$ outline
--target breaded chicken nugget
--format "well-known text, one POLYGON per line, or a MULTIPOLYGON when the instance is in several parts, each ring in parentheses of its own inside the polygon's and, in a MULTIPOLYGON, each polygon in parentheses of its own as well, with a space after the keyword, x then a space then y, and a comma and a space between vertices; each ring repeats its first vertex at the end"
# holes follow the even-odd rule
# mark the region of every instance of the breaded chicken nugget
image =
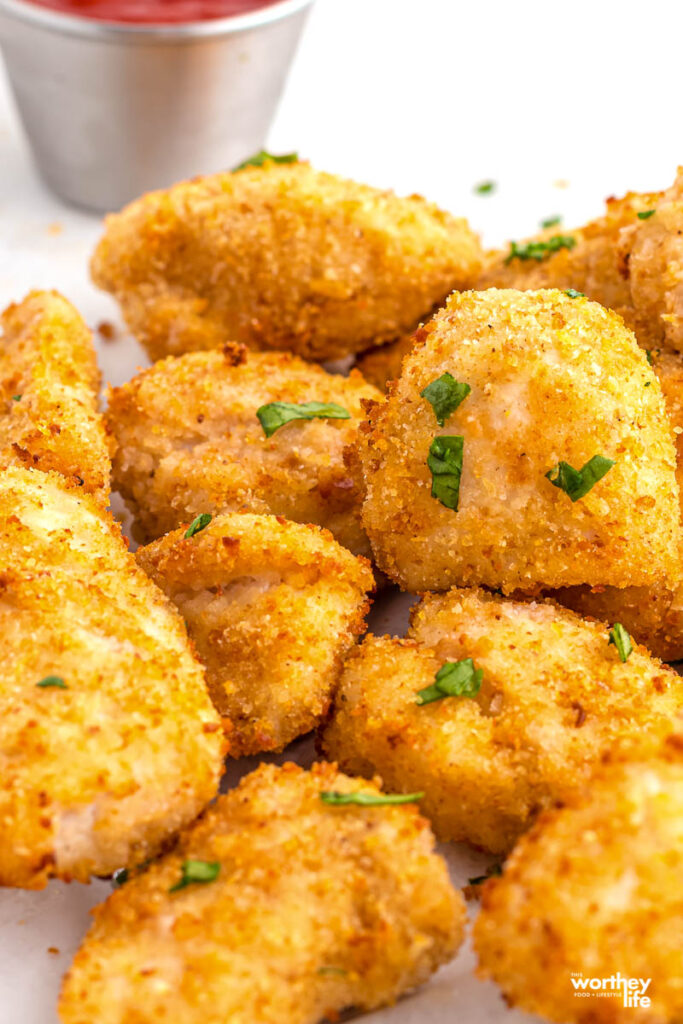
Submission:
MULTIPOLYGON (((645 645, 654 655, 667 661, 683 660, 683 584, 675 587, 627 587, 622 589, 601 586, 564 588, 551 593, 555 599, 585 616, 591 616, 610 623, 618 621, 641 643, 645 645)), ((683 361, 679 354, 657 350, 650 353, 650 359, 661 386, 668 415, 673 426, 677 452, 677 478, 679 486, 679 495, 683 495, 683 361)))
POLYGON ((219 720, 206 691, 202 670, 192 656, 183 624, 175 610, 135 563, 114 522, 88 494, 67 486, 58 474, 11 468, 0 475, 0 884, 41 889, 51 876, 80 880, 149 858, 179 828, 193 819, 215 794, 221 772, 224 743, 219 720))
POLYGON ((444 861, 436 853, 428 823, 410 806, 334 806, 323 802, 323 793, 366 794, 382 799, 375 784, 341 776, 332 764, 314 765, 310 773, 291 763, 280 767, 262 765, 207 811, 200 821, 182 836, 175 851, 118 890, 95 913, 95 920, 65 980, 60 1005, 62 1024, 147 1024, 170 1020, 182 1024, 313 1024, 349 1006, 365 1011, 395 1001, 401 993, 426 980, 435 969, 454 955, 462 940, 465 914, 463 899, 451 887, 444 861))
POLYGON ((415 332, 404 335, 399 339, 376 348, 371 349, 359 357, 355 364, 358 370, 363 374, 364 378, 380 390, 385 391, 389 381, 397 379, 400 374, 404 357, 413 350, 415 343, 415 332))
POLYGON ((679 168, 677 177, 671 189, 661 193, 630 193, 623 198, 607 200, 606 215, 577 230, 549 229, 533 239, 511 244, 507 251, 490 253, 477 284, 478 288, 511 287, 520 289, 573 288, 619 313, 635 332, 640 344, 646 348, 660 346, 683 352, 683 168, 679 168))
POLYGON ((414 326, 455 287, 470 286, 482 266, 480 243, 465 221, 453 217, 416 195, 404 198, 315 170, 306 163, 281 165, 269 162, 262 166, 200 178, 146 195, 107 219, 106 230, 94 254, 91 267, 94 283, 116 296, 129 325, 153 359, 194 350, 219 348, 230 339, 257 349, 269 348, 289 350, 313 359, 334 359, 394 338, 414 326))
POLYGON ((362 481, 359 468, 345 460, 345 448, 355 443, 358 425, 363 418, 362 399, 376 399, 379 393, 355 371, 346 379, 285 353, 249 353, 234 345, 223 352, 195 353, 162 361, 109 394, 108 423, 117 443, 114 465, 114 481, 137 520, 139 533, 151 540, 203 513, 242 511, 277 514, 299 522, 311 522, 327 527, 343 545, 356 553, 369 554, 369 544, 360 523, 362 481), (332 404, 338 408, 312 414, 310 403, 332 404), (263 426, 257 413, 268 405, 263 426))
POLYGON ((340 673, 342 660, 364 627, 368 593, 375 586, 372 571, 367 561, 355 557, 319 527, 294 523, 271 516, 236 514, 216 516, 210 524, 188 538, 183 528, 136 552, 141 566, 178 607, 207 671, 207 682, 215 707, 231 721, 230 752, 235 756, 282 748, 296 737, 314 728, 329 705, 330 695, 340 673))
POLYGON ((683 1018, 683 972, 680 965, 683 940, 683 765, 679 757, 610 766, 564 809, 547 812, 520 842, 505 866, 503 876, 487 882, 482 895, 482 909, 474 928, 474 944, 479 956, 479 974, 500 984, 507 1002, 564 1024, 670 1024, 683 1018))
POLYGON ((634 338, 617 316, 594 303, 557 292, 492 291, 455 294, 418 334, 422 342, 405 358, 401 375, 382 403, 372 409, 360 449, 367 491, 362 519, 380 568, 407 590, 445 589, 451 585, 482 584, 510 590, 586 583, 617 586, 674 585, 680 577, 679 556, 680 521, 675 451, 658 381, 634 338))
POLYGON ((74 307, 58 293, 33 291, 19 304, 10 305, 0 316, 0 465, 16 465, 57 471, 104 503, 108 502, 110 467, 108 442, 98 407, 99 374, 90 332, 74 307))
POLYGON ((322 733, 322 750, 352 774, 380 773, 389 789, 424 790, 423 808, 441 839, 464 840, 495 853, 506 852, 539 811, 580 788, 605 755, 625 757, 649 750, 676 729, 683 729, 683 683, 675 672, 649 657, 643 648, 635 648, 623 664, 605 626, 587 622, 553 603, 517 602, 475 590, 453 590, 444 595, 429 595, 416 607, 407 639, 369 636, 347 661, 336 696, 334 714, 322 733), (438 685, 449 686, 452 681, 450 697, 438 685))

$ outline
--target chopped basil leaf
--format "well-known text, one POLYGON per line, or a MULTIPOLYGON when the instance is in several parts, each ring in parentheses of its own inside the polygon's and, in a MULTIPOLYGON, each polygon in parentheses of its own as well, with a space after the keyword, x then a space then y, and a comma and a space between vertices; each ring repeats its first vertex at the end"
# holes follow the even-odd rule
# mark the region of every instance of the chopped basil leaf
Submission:
POLYGON ((288 164, 298 162, 298 153, 294 152, 278 155, 272 154, 265 150, 261 150, 232 169, 233 173, 251 166, 258 167, 262 167, 265 163, 270 162, 277 164, 288 164))
POLYGON ((411 803, 421 800, 424 795, 423 791, 409 794, 379 794, 364 792, 357 792, 343 793, 336 791, 321 791, 319 795, 322 802, 332 805, 378 806, 411 803))
POLYGON ((620 623, 615 623, 613 627, 609 632, 609 638, 608 645, 614 644, 616 648, 621 662, 625 663, 632 652, 633 648, 632 642, 629 634, 620 623))
POLYGON ((652 351, 654 350, 645 350, 646 357, 648 362, 650 366, 654 366, 652 355, 652 351))
POLYGON ((564 491, 570 498, 574 502, 585 496, 600 479, 614 466, 615 462, 600 455, 595 455, 578 471, 565 461, 561 461, 546 474, 546 478, 555 486, 564 491))
POLYGON ((643 220, 649 219, 651 217, 656 213, 656 209, 649 209, 651 210, 642 211, 637 213, 638 219, 643 220))
POLYGON ((23 395, 21 394, 17 394, 12 396, 12 401, 17 402, 18 402, 22 399, 23 395))
POLYGON ((449 415, 454 412, 470 393, 471 389, 469 385, 458 381, 449 373, 445 372, 444 374, 427 385, 421 393, 421 397, 426 398, 433 407, 438 425, 443 426, 449 415))
POLYGON ((493 876, 502 876, 502 865, 498 864, 493 864, 487 869, 485 874, 468 879, 469 885, 478 885, 483 883, 493 876))
POLYGON ((35 686, 42 688, 48 688, 52 687, 64 689, 69 689, 63 678, 53 675, 42 678, 35 686))
POLYGON ((573 236, 565 235, 555 235, 545 241, 535 240, 525 243, 511 242, 510 251, 504 262, 508 265, 513 259, 542 261, 552 254, 562 249, 573 249, 576 244, 576 240, 573 236))
POLYGON ((206 528, 212 520, 212 515, 208 513, 200 513, 192 522, 187 529, 183 537, 187 539, 192 537, 206 528))
POLYGON ((442 504, 451 509, 457 511, 459 502, 459 493, 463 462, 464 437, 460 435, 450 436, 439 435, 435 438, 430 447, 427 464, 432 474, 431 496, 438 499, 442 504))
POLYGON ((572 288, 570 288, 565 290, 565 294, 569 297, 572 298, 585 297, 585 293, 572 288))
POLYGON ((113 872, 111 879, 112 888, 118 888, 125 884, 129 879, 129 872, 127 868, 122 868, 113 872))
POLYGON ((442 699, 449 696, 475 697, 480 690, 483 677, 483 669, 475 669, 472 658, 468 658, 455 662, 446 662, 438 671, 435 676, 435 682, 431 685, 418 692, 416 703, 422 705, 442 699))
POLYGON ((317 969, 317 974, 322 976, 327 975, 347 975, 347 970, 343 968, 339 967, 331 966, 322 966, 317 969))
POLYGON ((561 223, 562 217, 559 215, 555 215, 546 218, 540 222, 540 226, 545 229, 555 226, 561 223))
POLYGON ((651 381, 650 383, 649 381, 644 384, 645 387, 649 387, 651 385, 651 381))
POLYGON ((483 181, 474 186, 473 190, 476 194, 483 195, 487 195, 493 193, 496 188, 496 183, 493 181, 483 181))
POLYGON ((256 413, 266 436, 269 437, 285 424, 294 420, 311 420, 315 418, 344 419, 350 419, 350 412, 336 403, 313 402, 301 403, 274 402, 261 406, 256 413))
POLYGON ((205 884, 213 881, 218 877, 220 870, 220 862, 208 862, 201 860, 189 859, 184 861, 181 867, 181 877, 179 881, 169 889, 169 892, 174 892, 182 889, 192 884, 205 884))

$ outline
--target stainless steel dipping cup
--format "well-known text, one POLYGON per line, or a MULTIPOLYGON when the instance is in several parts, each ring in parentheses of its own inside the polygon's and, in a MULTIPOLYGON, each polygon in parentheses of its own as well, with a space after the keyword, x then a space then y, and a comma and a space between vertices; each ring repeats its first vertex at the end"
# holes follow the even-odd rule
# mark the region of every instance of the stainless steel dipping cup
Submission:
POLYGON ((14 95, 38 169, 48 186, 66 202, 100 211, 117 209, 141 193, 197 174, 230 168, 262 148, 312 0, 284 0, 241 16, 177 25, 132 25, 97 21, 57 12, 23 0, 0 0, 0 41, 14 95))

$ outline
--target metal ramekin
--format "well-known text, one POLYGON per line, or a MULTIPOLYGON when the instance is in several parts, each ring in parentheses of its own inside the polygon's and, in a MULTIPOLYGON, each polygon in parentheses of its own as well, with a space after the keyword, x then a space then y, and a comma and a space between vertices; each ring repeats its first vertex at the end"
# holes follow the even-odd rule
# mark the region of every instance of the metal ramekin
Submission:
POLYGON ((143 192, 194 175, 231 167, 262 148, 312 0, 284 0, 242 16, 176 25, 133 25, 104 22, 63 14, 24 0, 0 0, 0 40, 13 92, 40 173, 52 190, 68 202, 101 211, 116 209, 143 192))

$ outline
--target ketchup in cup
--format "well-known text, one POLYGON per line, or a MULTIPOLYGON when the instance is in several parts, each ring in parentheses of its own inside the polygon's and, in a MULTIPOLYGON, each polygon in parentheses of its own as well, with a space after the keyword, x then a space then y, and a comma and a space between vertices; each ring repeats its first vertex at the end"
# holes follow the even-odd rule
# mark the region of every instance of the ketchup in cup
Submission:
POLYGON ((242 15, 271 5, 277 0, 31 0, 40 6, 71 15, 111 22, 142 24, 173 24, 193 22, 242 15))

